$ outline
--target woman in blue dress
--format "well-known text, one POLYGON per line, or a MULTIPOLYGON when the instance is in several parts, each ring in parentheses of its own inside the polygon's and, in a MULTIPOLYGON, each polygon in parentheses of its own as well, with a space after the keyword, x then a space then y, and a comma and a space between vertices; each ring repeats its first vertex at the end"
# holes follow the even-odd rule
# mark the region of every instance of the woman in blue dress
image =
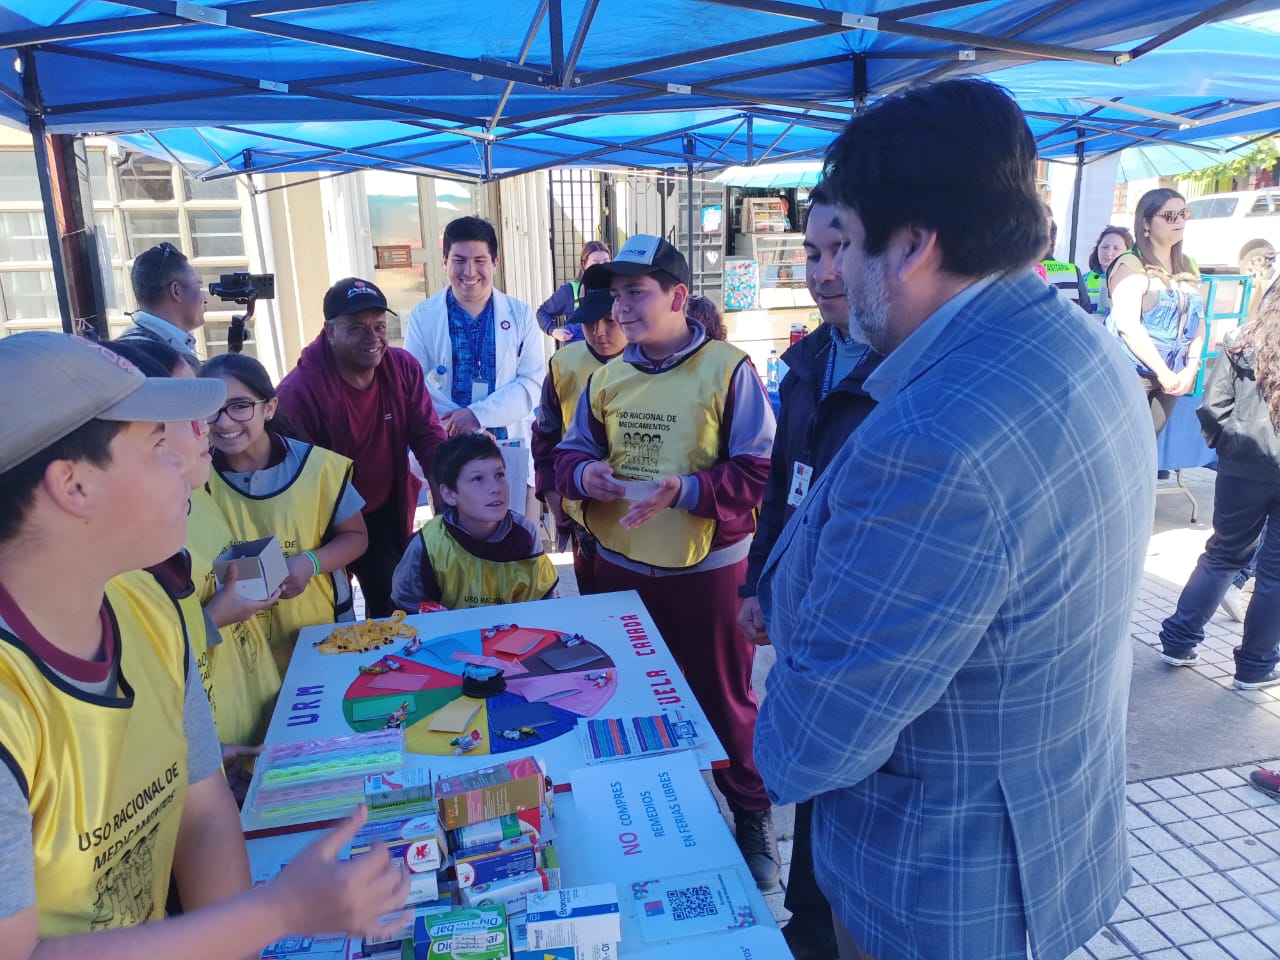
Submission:
POLYGON ((1112 307, 1107 323, 1121 339, 1133 362, 1149 401, 1156 435, 1162 431, 1178 398, 1193 391, 1199 370, 1204 333, 1203 310, 1198 267, 1182 251, 1183 232, 1190 213, 1183 197, 1171 189, 1163 188, 1144 193, 1135 212, 1135 246, 1115 260, 1107 273, 1112 307))

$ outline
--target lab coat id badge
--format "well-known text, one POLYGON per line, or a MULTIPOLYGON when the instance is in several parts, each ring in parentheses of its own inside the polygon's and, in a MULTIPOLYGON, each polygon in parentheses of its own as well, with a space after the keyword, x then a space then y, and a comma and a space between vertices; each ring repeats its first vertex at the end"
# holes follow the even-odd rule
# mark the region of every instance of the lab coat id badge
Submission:
POLYGON ((813 467, 796 460, 793 464, 793 473, 789 487, 787 505, 797 507, 801 505, 808 493, 813 473, 813 467))

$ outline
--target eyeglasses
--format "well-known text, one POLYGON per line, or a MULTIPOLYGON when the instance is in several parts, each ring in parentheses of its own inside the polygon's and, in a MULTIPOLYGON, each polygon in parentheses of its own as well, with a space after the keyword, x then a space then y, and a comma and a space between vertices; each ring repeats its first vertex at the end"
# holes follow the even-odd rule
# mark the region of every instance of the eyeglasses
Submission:
POLYGON ((258 405, 267 403, 269 400, 260 400, 252 401, 244 399, 237 399, 223 406, 207 419, 208 425, 215 425, 221 418, 224 413, 233 421, 242 423, 250 421, 254 415, 255 409, 258 405))
POLYGON ((1179 220, 1188 220, 1193 216, 1190 207, 1184 207, 1177 211, 1161 211, 1156 214, 1164 219, 1171 225, 1179 220))

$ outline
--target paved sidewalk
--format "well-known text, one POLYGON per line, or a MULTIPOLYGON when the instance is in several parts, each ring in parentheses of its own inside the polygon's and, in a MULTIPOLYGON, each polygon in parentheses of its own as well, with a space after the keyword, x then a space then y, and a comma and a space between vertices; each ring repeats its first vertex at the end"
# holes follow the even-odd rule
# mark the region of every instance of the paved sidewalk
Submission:
MULTIPOLYGON (((1280 689, 1233 691, 1231 649, 1238 643, 1242 627, 1219 612, 1206 628, 1206 642, 1199 648, 1200 663, 1193 667, 1171 667, 1159 661, 1159 622, 1173 612, 1180 592, 1211 530, 1214 472, 1191 469, 1182 478, 1198 501, 1199 522, 1190 522, 1190 505, 1184 496, 1159 496, 1155 528, 1149 545, 1145 579, 1131 625, 1134 659, 1128 726, 1129 816, 1133 885, 1111 922, 1069 960, 1250 960, 1280 957, 1280 803, 1251 788, 1246 778, 1257 766, 1280 766, 1280 689)), ((765 896, 780 925, 790 916, 782 905, 790 868, 793 807, 775 808, 774 816, 783 860, 782 885, 765 896)), ((761 697, 774 654, 768 646, 757 652, 753 684, 761 697)), ((563 594, 577 594, 568 555, 555 557, 563 594)))
MULTIPOLYGON (((1159 660, 1159 622, 1173 612, 1180 592, 1211 530, 1214 473, 1207 470, 1184 471, 1184 482, 1199 501, 1199 522, 1191 523, 1188 500, 1181 496, 1158 497, 1156 526, 1148 549, 1147 572, 1131 625, 1135 657, 1128 728, 1129 816, 1133 885, 1111 922, 1069 960, 1245 960, 1280 957, 1280 804, 1248 785, 1248 773, 1259 766, 1280 765, 1280 688, 1241 692, 1231 689, 1232 649, 1238 643, 1242 627, 1219 612, 1206 628, 1206 641, 1199 649, 1201 662, 1192 668, 1167 666, 1159 660)), ((782 841, 784 889, 790 866, 791 808, 774 811, 782 841)), ((756 685, 761 695, 773 652, 765 648, 757 658, 756 685)), ((766 897, 780 924, 787 920, 781 889, 766 897)))
POLYGON ((1280 804, 1247 785, 1253 764, 1130 783, 1128 817, 1134 883, 1110 923, 1070 960, 1136 958, 1148 960, 1250 960, 1280 956, 1280 804))

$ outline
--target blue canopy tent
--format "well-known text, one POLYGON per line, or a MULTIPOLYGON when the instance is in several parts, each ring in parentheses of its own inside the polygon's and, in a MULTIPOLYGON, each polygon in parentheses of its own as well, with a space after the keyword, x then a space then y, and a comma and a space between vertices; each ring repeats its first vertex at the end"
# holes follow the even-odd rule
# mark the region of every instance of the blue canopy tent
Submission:
MULTIPOLYGON (((1276 0, 1164 0, 1157 5, 1145 0, 926 0, 906 5, 852 0, 653 0, 639 7, 612 0, 474 0, 461 17, 455 7, 414 0, 23 0, 20 7, 0 5, 0 46, 14 52, 0 67, 0 121, 25 125, 38 142, 47 132, 133 135, 130 142, 208 177, 274 170, 348 170, 367 166, 486 180, 561 164, 710 167, 817 156, 843 120, 871 98, 926 79, 1047 63, 1058 70, 1088 64, 1112 77, 1109 94, 1123 83, 1121 74, 1175 38, 1221 18, 1276 8, 1276 0)), ((1130 130, 1168 129, 1170 122, 1089 104, 1081 131, 1133 139, 1130 130)), ((1032 116, 1047 149, 1057 149, 1064 104, 1050 103, 1032 116)), ((55 250, 55 279, 68 317, 60 253, 55 250)), ((48 170, 40 164, 42 187, 51 198, 48 170)), ((50 209, 49 236, 58 236, 50 209)))
POLYGON ((486 179, 558 161, 613 161, 608 148, 647 153, 640 166, 672 166, 663 151, 703 164, 755 163, 785 129, 789 141, 772 152, 803 152, 806 131, 829 129, 869 98, 939 75, 979 72, 1031 62, 1090 64, 1117 83, 1116 65, 1135 61, 1205 22, 1277 5, 1259 0, 1224 0, 1206 8, 1197 0, 1057 0, 936 0, 904 6, 852 0, 821 6, 817 0, 653 0, 639 7, 610 0, 476 0, 460 18, 452 7, 412 0, 243 0, 215 4, 183 0, 26 0, 18 7, 0 6, 0 46, 16 51, 12 62, 0 66, 0 118, 52 132, 154 133, 165 145, 162 130, 178 127, 232 127, 228 152, 202 151, 209 169, 246 172, 293 158, 302 170, 328 163, 313 144, 362 150, 341 162, 396 166, 426 153, 425 168, 486 179), (728 134, 746 114, 766 128, 728 134), (247 146, 250 138, 268 141, 279 132, 278 150, 247 146), (709 111, 721 112, 717 130, 709 111))

